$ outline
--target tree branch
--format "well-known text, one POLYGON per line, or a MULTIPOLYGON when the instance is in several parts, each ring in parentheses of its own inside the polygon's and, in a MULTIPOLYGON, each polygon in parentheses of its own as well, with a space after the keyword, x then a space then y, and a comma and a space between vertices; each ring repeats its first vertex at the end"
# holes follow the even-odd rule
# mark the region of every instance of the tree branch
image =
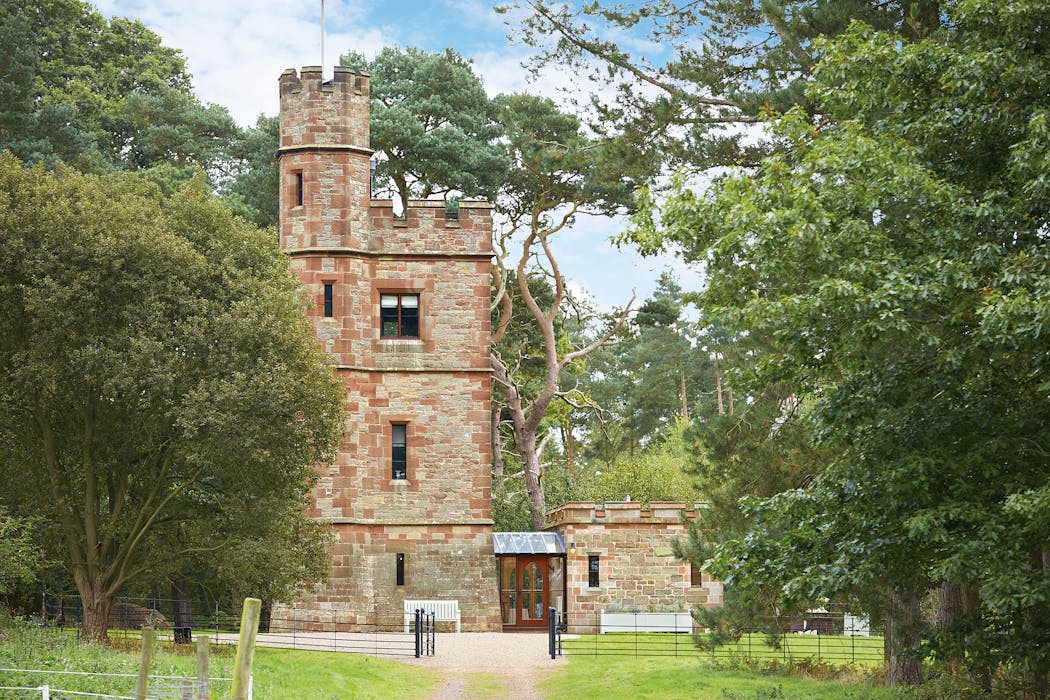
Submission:
POLYGON ((674 84, 658 78, 642 70, 628 61, 626 57, 609 50, 596 42, 588 40, 577 33, 570 27, 555 17, 553 13, 541 2, 531 0, 527 3, 546 21, 549 27, 578 49, 603 60, 632 75, 640 81, 654 86, 674 96, 704 104, 715 106, 738 107, 735 102, 719 98, 702 96, 691 93, 674 84))

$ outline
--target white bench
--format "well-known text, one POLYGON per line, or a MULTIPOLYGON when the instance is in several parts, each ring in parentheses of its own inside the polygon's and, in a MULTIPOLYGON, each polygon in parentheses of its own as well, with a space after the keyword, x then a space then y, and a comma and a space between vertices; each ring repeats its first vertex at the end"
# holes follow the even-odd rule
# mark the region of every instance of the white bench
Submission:
POLYGON ((436 621, 455 622, 456 633, 460 632, 461 617, 457 600, 404 600, 404 630, 406 634, 415 618, 415 611, 420 608, 427 614, 433 613, 436 621))

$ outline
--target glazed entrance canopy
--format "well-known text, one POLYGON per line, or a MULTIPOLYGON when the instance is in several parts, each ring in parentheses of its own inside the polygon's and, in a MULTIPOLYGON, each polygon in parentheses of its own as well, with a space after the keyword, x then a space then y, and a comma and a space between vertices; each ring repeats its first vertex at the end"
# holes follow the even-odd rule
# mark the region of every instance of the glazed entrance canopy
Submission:
POLYGON ((496 556, 523 555, 545 555, 564 556, 566 552, 564 540, 561 534, 556 532, 498 532, 493 534, 494 548, 496 556))

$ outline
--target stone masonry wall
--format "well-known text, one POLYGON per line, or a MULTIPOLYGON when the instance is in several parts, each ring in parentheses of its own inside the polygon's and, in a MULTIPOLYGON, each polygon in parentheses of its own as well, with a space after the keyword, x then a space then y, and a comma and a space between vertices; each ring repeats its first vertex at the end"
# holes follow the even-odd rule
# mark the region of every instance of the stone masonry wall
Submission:
POLYGON ((568 609, 573 618, 605 611, 671 612, 689 610, 697 606, 712 607, 722 604, 722 584, 702 573, 701 586, 690 586, 690 565, 675 558, 671 549, 672 538, 686 536, 686 527, 679 517, 696 518, 696 511, 680 503, 651 503, 647 509, 634 502, 597 504, 576 502, 564 505, 548 514, 548 528, 562 533, 568 549, 567 564, 568 609), (591 554, 599 556, 600 574, 598 587, 589 587, 588 558, 591 554))
POLYGON ((337 66, 332 82, 323 83, 320 67, 306 67, 298 77, 294 70, 285 71, 280 80, 280 138, 279 145, 280 201, 279 223, 282 249, 344 246, 361 247, 369 235, 370 176, 369 162, 372 153, 369 142, 370 88, 368 75, 337 66), (298 205, 298 174, 302 177, 303 205, 298 205))
MULTIPOLYGON (((454 599, 459 601, 462 629, 472 631, 500 631, 496 584, 496 566, 490 528, 483 526, 380 526, 336 525, 337 541, 333 547, 333 569, 331 582, 302 597, 295 617, 299 631, 331 631, 331 620, 338 620, 347 631, 363 629, 365 625, 378 623, 395 627, 405 600, 454 599), (404 553, 405 581, 400 587, 396 580, 396 555, 404 553)), ((294 614, 284 605, 274 619, 290 620, 294 614)), ((455 627, 450 623, 438 625, 438 631, 451 631, 455 627)))
POLYGON ((314 491, 314 505, 309 514, 334 523, 347 522, 370 524, 390 523, 425 527, 449 523, 491 526, 491 471, 479 469, 478 465, 490 463, 490 435, 487 421, 490 391, 487 373, 378 372, 341 372, 347 384, 346 434, 335 464, 322 471, 314 491), (391 423, 407 423, 407 480, 391 480, 391 423))
POLYGON ((487 258, 471 256, 434 258, 405 256, 372 257, 348 254, 338 255, 317 253, 292 257, 291 267, 300 279, 313 305, 311 312, 319 340, 340 367, 373 370, 488 370, 489 302, 491 261, 487 258), (381 339, 379 324, 380 295, 387 292, 418 293, 420 297, 420 339, 381 339), (326 283, 333 285, 333 317, 323 319, 323 290, 326 283))
POLYGON ((309 67, 280 76, 280 242, 312 305, 307 314, 346 387, 344 440, 334 464, 320 469, 309 514, 332 525, 338 538, 334 546, 330 582, 301 596, 295 613, 314 617, 319 630, 326 619, 367 621, 369 615, 400 613, 404 599, 458 599, 465 629, 500 630, 496 562, 492 545, 489 342, 489 301, 491 277, 491 206, 482 202, 462 202, 458 219, 446 216, 443 202, 411 201, 405 217, 395 217, 390 202, 370 199, 369 82, 367 74, 336 66, 334 79, 323 83, 320 68, 309 67), (419 294, 420 338, 380 339, 380 295, 384 293, 419 294), (392 480, 392 424, 407 425, 407 479, 392 480), (406 584, 395 585, 396 553, 405 554, 406 584), (333 316, 323 317, 324 287, 332 284, 333 316))

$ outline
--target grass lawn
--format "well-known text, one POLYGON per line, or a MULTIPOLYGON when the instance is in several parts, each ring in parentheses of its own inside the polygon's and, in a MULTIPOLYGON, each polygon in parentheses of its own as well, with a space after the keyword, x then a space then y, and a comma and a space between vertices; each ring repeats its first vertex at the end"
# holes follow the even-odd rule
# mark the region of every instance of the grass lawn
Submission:
MULTIPOLYGON (((588 655, 580 647, 556 673, 542 674, 541 693, 551 699, 607 700, 612 697, 703 700, 708 698, 748 700, 826 699, 885 700, 906 697, 894 690, 869 686, 857 671, 843 679, 820 679, 780 675, 744 669, 693 654, 671 657, 588 655)), ((356 654, 281 649, 257 648, 255 655, 255 697, 264 700, 345 700, 371 698, 426 698, 439 688, 444 679, 439 671, 356 654)), ((137 639, 117 640, 116 648, 82 643, 68 632, 36 627, 24 622, 0 618, 0 667, 10 668, 135 674, 138 664, 137 639)), ((131 695, 135 678, 118 678, 27 674, 0 672, 0 686, 34 687, 45 684, 72 691, 131 695)), ((194 676, 193 646, 162 643, 151 665, 151 675, 194 676)), ((505 679, 490 673, 466 674, 464 692, 471 698, 509 698, 512 692, 505 679)), ((233 648, 213 647, 210 675, 230 677, 233 663, 233 648)), ((229 683, 215 683, 212 688, 213 699, 229 692, 229 683)), ((152 692, 163 692, 169 681, 153 680, 150 687, 152 692)), ((610 643, 605 639, 584 638, 576 644, 610 643)))
POLYGON ((830 700, 834 699, 869 700, 895 699, 902 696, 894 689, 871 686, 857 675, 842 679, 820 679, 780 675, 718 665, 697 658, 604 656, 570 655, 566 669, 543 682, 541 688, 546 698, 572 698, 576 700, 607 700, 611 697, 647 698, 665 700, 683 699, 698 700, 731 698, 741 700, 830 700))
POLYGON ((441 684, 441 675, 433 671, 392 661, 354 654, 265 648, 260 647, 255 650, 254 665, 254 696, 262 700, 344 700, 372 698, 426 698, 441 684))

